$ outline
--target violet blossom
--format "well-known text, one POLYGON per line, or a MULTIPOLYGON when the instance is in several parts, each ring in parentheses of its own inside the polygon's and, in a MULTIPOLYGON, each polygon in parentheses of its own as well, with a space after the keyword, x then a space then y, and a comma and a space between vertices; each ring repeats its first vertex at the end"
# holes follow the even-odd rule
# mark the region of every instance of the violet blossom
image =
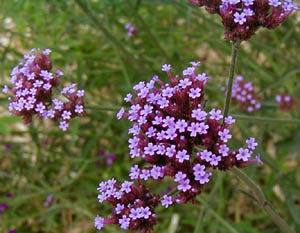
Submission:
POLYGON ((293 97, 290 95, 286 93, 282 93, 278 95, 277 95, 275 99, 278 104, 279 110, 283 112, 288 112, 298 107, 299 106, 298 101, 295 97, 293 97))
POLYGON ((223 118, 222 111, 218 109, 206 107, 204 99, 204 88, 209 78, 205 73, 197 74, 197 68, 200 62, 193 62, 191 66, 183 70, 183 78, 172 75, 170 64, 162 65, 162 71, 166 72, 170 79, 169 83, 164 83, 158 76, 154 76, 149 82, 140 82, 133 87, 135 94, 128 93, 124 100, 131 105, 127 112, 123 106, 117 114, 117 118, 126 118, 134 124, 128 131, 130 138, 128 138, 130 158, 139 158, 143 161, 143 165, 134 164, 130 169, 129 177, 132 181, 126 181, 120 185, 116 185, 116 180, 112 179, 99 184, 99 192, 98 199, 99 203, 108 202, 115 207, 108 219, 97 216, 95 220, 95 226, 99 231, 107 224, 116 224, 125 230, 138 230, 145 233, 151 232, 157 220, 154 210, 159 204, 166 208, 175 203, 185 203, 196 198, 203 190, 205 184, 210 182, 214 169, 225 171, 230 169, 234 166, 241 168, 249 163, 261 161, 256 157, 251 160, 254 151, 258 145, 254 138, 247 139, 246 146, 242 147, 235 151, 230 150, 228 143, 233 136, 229 128, 236 121, 230 116, 226 117, 222 123, 223 118), (146 183, 150 180, 162 181, 169 176, 176 186, 172 191, 172 195, 163 192, 163 196, 151 194, 142 182, 146 183))
POLYGON ((225 39, 231 39, 232 41, 243 40, 247 40, 257 31, 259 27, 264 27, 268 29, 273 29, 280 25, 294 10, 298 10, 300 8, 291 0, 187 0, 198 7, 202 7, 204 6, 207 11, 212 14, 216 14, 220 15, 223 25, 225 29, 225 39))
POLYGON ((167 64, 162 66, 162 71, 166 72, 170 79, 170 83, 164 83, 156 76, 147 83, 143 82, 138 83, 134 87, 136 99, 132 93, 125 95, 130 97, 130 102, 131 106, 128 112, 121 108, 122 117, 129 119, 133 123, 133 127, 129 129, 128 133, 133 136, 129 138, 129 144, 130 154, 132 158, 138 157, 146 161, 144 169, 135 164, 130 170, 130 178, 136 181, 153 179, 157 180, 162 179, 166 176, 174 177, 174 180, 177 184, 178 193, 175 198, 176 202, 186 202, 198 195, 203 190, 203 185, 209 181, 212 174, 209 170, 214 169, 227 170, 234 166, 243 167, 246 162, 249 161, 257 145, 255 139, 251 138, 247 140, 247 146, 243 147, 236 151, 231 151, 227 143, 233 137, 230 132, 229 126, 235 123, 235 119, 230 116, 226 117, 224 125, 222 122, 223 116, 221 110, 215 108, 208 110, 204 103, 204 88, 209 78, 205 73, 201 73, 201 79, 197 73, 198 64, 182 70, 183 78, 177 76, 173 76, 171 72, 171 65, 167 64), (202 173, 195 173, 193 169, 197 164, 205 167, 202 173), (179 179, 179 174, 182 174, 182 179, 179 179), (140 93, 148 93, 145 95, 140 95, 140 93), (159 172, 156 175, 153 171, 159 172))
POLYGON ((29 53, 24 55, 24 61, 20 62, 17 66, 12 69, 11 76, 11 80, 12 87, 11 89, 6 86, 3 87, 2 91, 6 94, 12 94, 14 98, 9 98, 10 102, 8 110, 17 116, 22 116, 24 124, 26 124, 31 122, 34 115, 44 119, 49 118, 55 121, 60 121, 59 128, 64 131, 68 130, 70 120, 75 117, 84 115, 84 90, 76 90, 76 84, 72 84, 63 88, 60 93, 68 100, 62 101, 53 97, 53 92, 59 88, 60 79, 63 74, 61 71, 52 72, 52 64, 50 56, 51 50, 47 49, 43 51, 39 49, 32 49, 29 53))
POLYGON ((248 112, 253 112, 259 110, 261 107, 260 99, 261 101, 262 97, 257 94, 254 87, 253 83, 251 81, 247 81, 240 75, 235 78, 235 79, 233 83, 232 90, 232 99, 233 101, 238 103, 238 108, 248 112))

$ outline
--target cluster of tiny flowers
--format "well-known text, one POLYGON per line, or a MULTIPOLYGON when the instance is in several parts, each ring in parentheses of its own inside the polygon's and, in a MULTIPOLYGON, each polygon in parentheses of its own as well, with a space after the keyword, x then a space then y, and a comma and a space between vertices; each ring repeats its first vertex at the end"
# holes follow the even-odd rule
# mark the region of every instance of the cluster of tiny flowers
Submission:
MULTIPOLYGON (((4 213, 10 206, 6 203, 0 203, 0 215, 4 213)), ((6 196, 6 198, 11 198, 12 196, 12 194, 11 193, 7 193, 6 196)))
POLYGON ((281 93, 280 95, 277 95, 275 99, 278 104, 279 104, 279 108, 281 111, 288 112, 298 107, 298 100, 290 95, 289 95, 285 93, 281 93))
POLYGON ((9 206, 7 203, 0 203, 0 214, 4 213, 7 208, 8 210, 9 206))
POLYGON ((125 25, 125 29, 127 29, 127 35, 130 37, 135 36, 137 34, 137 30, 135 26, 134 26, 129 22, 125 25))
POLYGON ((46 199, 44 203, 45 208, 46 207, 50 207, 52 204, 54 200, 54 195, 53 194, 49 194, 46 199))
POLYGON ((121 185, 117 185, 115 179, 110 179, 110 180, 101 182, 97 190, 99 191, 98 199, 99 203, 106 201, 113 205, 114 209, 113 213, 106 220, 100 216, 96 216, 94 223, 95 228, 98 230, 102 230, 105 224, 115 224, 119 225, 121 229, 134 231, 137 230, 141 232, 146 233, 153 231, 153 227, 156 223, 157 219, 156 213, 155 215, 154 210, 159 204, 159 195, 152 195, 148 189, 140 182, 136 185, 132 182, 128 181, 124 181, 121 185))
POLYGON ((171 72, 171 65, 167 64, 162 66, 162 71, 166 72, 170 79, 170 83, 163 83, 156 75, 149 83, 141 82, 134 86, 136 97, 129 93, 123 100, 132 104, 127 114, 123 107, 117 114, 118 119, 125 117, 134 123, 133 127, 129 129, 129 134, 133 135, 129 140, 130 154, 132 158, 141 157, 150 165, 142 168, 135 164, 131 169, 129 175, 132 180, 162 179, 166 176, 171 176, 177 184, 178 193, 175 199, 164 197, 162 205, 168 206, 174 201, 184 203, 192 199, 201 192, 203 185, 209 182, 212 173, 208 169, 228 170, 233 166, 242 167, 243 163, 248 162, 257 144, 253 138, 247 140, 247 146, 231 153, 227 143, 232 137, 228 127, 236 121, 230 116, 226 117, 222 123, 223 117, 220 110, 214 108, 207 112, 204 103, 204 87, 210 78, 204 73, 197 73, 197 67, 201 62, 191 62, 191 66, 182 71, 183 78, 173 76, 171 72))
POLYGON ((245 81, 243 77, 241 76, 237 76, 233 84, 232 91, 232 100, 237 101, 238 103, 238 107, 243 110, 250 112, 256 111, 257 110, 261 108, 261 105, 259 101, 262 98, 255 93, 253 83, 249 81, 250 82, 245 81))
POLYGON ((10 103, 8 108, 14 115, 23 117, 24 123, 30 123, 34 115, 44 119, 49 118, 55 120, 60 120, 59 126, 64 132, 68 128, 70 119, 75 117, 84 115, 84 90, 76 90, 76 84, 72 84, 62 89, 61 94, 65 96, 67 100, 64 102, 58 99, 53 99, 53 89, 58 89, 60 78, 63 74, 61 71, 51 72, 52 66, 50 55, 51 50, 47 49, 43 51, 39 49, 34 49, 24 56, 24 61, 12 69, 11 76, 11 83, 13 87, 11 89, 6 86, 4 86, 2 90, 5 94, 12 93, 14 98, 9 97, 10 103))
POLYGON ((11 229, 7 232, 10 233, 17 233, 17 231, 13 229, 11 229))
POLYGON ((107 154, 106 151, 102 150, 98 152, 99 159, 97 159, 96 164, 98 166, 100 166, 102 164, 102 160, 105 160, 106 162, 106 166, 110 167, 111 166, 112 166, 115 161, 117 156, 115 155, 117 154, 107 154))
POLYGON ((203 186, 210 181, 213 169, 228 170, 234 166, 243 167, 245 163, 261 162, 259 155, 252 160, 250 158, 258 144, 253 137, 246 140, 246 146, 232 152, 227 144, 232 137, 228 127, 236 122, 231 116, 226 117, 222 123, 223 117, 220 110, 216 109, 206 110, 204 98, 204 87, 210 78, 204 73, 197 73, 197 68, 201 62, 191 62, 191 66, 183 70, 181 78, 171 75, 171 65, 167 64, 162 66, 162 71, 166 72, 170 80, 169 84, 162 82, 157 75, 148 82, 140 82, 133 87, 136 96, 128 92, 124 100, 132 105, 126 113, 123 107, 117 114, 118 119, 124 117, 133 122, 133 127, 129 129, 129 146, 131 158, 139 157, 145 160, 144 166, 133 165, 130 169, 129 177, 133 181, 125 181, 121 186, 117 186, 114 179, 100 183, 98 199, 100 203, 106 201, 112 204, 115 209, 107 221, 97 215, 95 219, 95 227, 100 231, 105 224, 119 224, 122 229, 137 230, 146 233, 152 230, 157 219, 153 209, 159 205, 167 208, 175 203, 185 203, 195 198, 203 190, 203 186), (171 191, 175 194, 165 193, 161 195, 153 195, 141 184, 149 179, 156 180, 162 180, 167 176, 172 178, 177 187, 171 191), (139 184, 135 187, 134 182, 139 184))
POLYGON ((223 25, 225 29, 226 39, 230 39, 234 41, 239 40, 248 40, 257 30, 260 26, 265 27, 269 29, 273 29, 281 23, 295 10, 299 9, 297 5, 291 0, 190 0, 188 1, 199 7, 205 6, 207 11, 213 14, 218 14, 221 16, 223 25))

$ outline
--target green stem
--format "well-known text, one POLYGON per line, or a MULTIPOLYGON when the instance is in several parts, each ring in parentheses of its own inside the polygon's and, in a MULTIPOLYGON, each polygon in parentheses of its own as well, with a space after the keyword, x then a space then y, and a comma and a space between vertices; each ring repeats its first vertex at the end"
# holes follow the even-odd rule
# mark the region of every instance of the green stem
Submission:
POLYGON ((243 115, 233 114, 232 116, 237 119, 239 120, 243 120, 248 121, 257 122, 269 124, 276 124, 280 123, 287 124, 300 124, 300 119, 280 119, 264 117, 259 117, 243 115))
POLYGON ((75 2, 81 9, 86 15, 86 16, 90 18, 90 19, 96 26, 107 38, 110 41, 127 57, 127 61, 131 62, 139 68, 144 65, 130 53, 122 44, 119 40, 112 35, 102 23, 101 21, 97 19, 97 18, 93 13, 82 1, 83 0, 75 0, 75 2))
POLYGON ((232 47, 232 51, 230 68, 228 80, 226 91, 226 97, 225 104, 223 112, 223 125, 225 120, 225 119, 228 115, 230 106, 232 90, 233 81, 237 57, 239 46, 241 43, 240 39, 235 42, 233 42, 232 47))
POLYGON ((156 46, 161 52, 161 53, 167 60, 171 60, 170 56, 168 55, 161 45, 158 39, 157 38, 149 28, 146 24, 143 19, 138 13, 139 12, 135 11, 135 15, 137 19, 140 23, 142 26, 143 30, 145 30, 145 31, 149 36, 149 38, 156 46))
MULTIPOLYGON (((179 193, 179 192, 176 188, 172 190, 166 194, 166 195, 170 196, 175 195, 179 193)), ((162 197, 158 200, 160 201, 164 198, 162 197)))
POLYGON ((92 106, 88 105, 84 107, 86 108, 85 109, 93 110, 102 111, 119 111, 121 107, 122 106, 92 106))
POLYGON ((228 232, 233 233, 239 233, 231 224, 224 219, 215 211, 214 210, 207 202, 202 199, 203 198, 198 197, 197 200, 200 201, 203 206, 207 208, 206 209, 210 211, 210 212, 216 219, 218 221, 227 228, 228 232))
MULTIPOLYGON (((212 189, 207 199, 206 200, 207 205, 213 204, 212 203, 213 199, 217 196, 216 195, 218 188, 222 183, 223 179, 223 173, 219 173, 221 172, 217 173, 216 172, 217 178, 217 180, 212 189)), ((195 229, 194 228, 194 233, 198 233, 200 229, 201 225, 201 221, 203 220, 204 215, 206 212, 207 206, 203 206, 200 211, 197 218, 198 218, 195 229)))
POLYGON ((259 206, 261 206, 274 223, 285 233, 294 233, 294 232, 282 218, 276 212, 270 205, 270 204, 266 198, 260 187, 249 177, 243 172, 239 169, 235 167, 233 167, 230 171, 246 184, 254 193, 258 201, 259 206))

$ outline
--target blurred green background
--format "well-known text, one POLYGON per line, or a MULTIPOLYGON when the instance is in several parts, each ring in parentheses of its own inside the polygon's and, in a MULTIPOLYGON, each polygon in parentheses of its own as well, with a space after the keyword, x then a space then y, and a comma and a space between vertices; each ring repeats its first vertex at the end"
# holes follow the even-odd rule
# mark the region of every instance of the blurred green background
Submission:
MULTIPOLYGON (((212 79, 207 86, 206 93, 209 107, 223 108, 224 94, 221 88, 225 83, 229 68, 231 44, 223 39, 223 29, 218 16, 209 14, 183 0, 0 0, 0 85, 9 84, 9 75, 11 70, 31 48, 52 49, 53 68, 62 70, 65 74, 62 78, 62 84, 75 82, 86 91, 87 116, 73 121, 68 132, 61 132, 55 124, 36 119, 29 125, 23 126, 20 118, 12 117, 7 110, 8 103, 6 95, 0 94, 0 203, 6 203, 10 206, 0 216, 0 232, 5 233, 14 228, 19 233, 56 232, 81 233, 96 232, 92 224, 96 213, 106 218, 112 209, 107 205, 98 203, 96 190, 99 181, 114 177, 120 182, 127 179, 130 166, 140 161, 129 158, 127 144, 129 123, 125 120, 118 121, 114 115, 122 104, 124 95, 131 91, 133 85, 141 80, 148 80, 157 73, 164 81, 168 78, 160 70, 162 64, 169 62, 178 74, 192 61, 199 59, 202 63, 200 70, 207 73, 212 79), (124 25, 129 21, 139 30, 136 36, 128 37, 124 25), (107 164, 107 155, 117 155, 112 165, 107 164), (44 205, 48 195, 53 195, 53 202, 49 205, 44 205), (9 192, 13 197, 6 197, 9 192)), ((276 233, 280 231, 254 201, 246 186, 229 173, 216 172, 214 178, 197 201, 186 205, 176 205, 166 209, 160 208, 157 212, 159 220, 154 232, 171 233, 179 232, 212 233, 276 233)), ((271 31, 263 28, 247 42, 242 43, 237 65, 237 74, 243 75, 245 79, 254 83, 259 93, 264 97, 262 109, 257 112, 250 114, 238 110, 236 104, 232 104, 231 113, 275 118, 300 119, 300 108, 288 113, 278 112, 274 98, 277 93, 286 92, 300 99, 300 13, 292 14, 280 27, 271 31)), ((250 136, 256 137, 260 144, 257 152, 261 154, 264 165, 251 164, 245 171, 248 175, 257 181, 274 207, 296 232, 300 232, 300 124, 240 121, 233 128, 232 148, 238 148, 250 136)), ((172 183, 158 184, 153 182, 153 191, 160 192, 172 183)), ((123 232, 115 226, 106 226, 103 232, 123 232)))

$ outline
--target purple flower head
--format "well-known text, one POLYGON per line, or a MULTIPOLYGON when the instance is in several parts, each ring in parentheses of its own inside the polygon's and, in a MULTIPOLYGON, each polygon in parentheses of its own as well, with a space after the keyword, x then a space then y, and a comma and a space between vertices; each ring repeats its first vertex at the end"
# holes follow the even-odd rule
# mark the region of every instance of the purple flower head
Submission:
POLYGON ((47 198, 44 203, 44 206, 47 207, 51 206, 54 200, 54 198, 53 194, 49 194, 47 197, 47 198))
POLYGON ((180 82, 179 86, 185 89, 187 87, 193 84, 192 83, 188 78, 184 79, 181 79, 180 82))
POLYGON ((254 150, 255 150, 255 149, 258 145, 258 144, 255 140, 255 138, 251 137, 250 138, 246 140, 246 142, 248 146, 249 149, 254 150))
POLYGON ((236 156, 237 158, 237 160, 243 160, 244 162, 248 161, 248 160, 251 156, 251 151, 250 153, 249 149, 246 149, 240 148, 236 156))
POLYGON ((232 138, 232 135, 228 133, 230 132, 228 128, 227 130, 226 127, 223 131, 219 131, 218 134, 220 137, 220 138, 223 142, 227 142, 228 140, 232 138))
POLYGON ((0 214, 4 213, 5 210, 9 208, 9 205, 6 203, 0 203, 0 214))
POLYGON ((183 69, 182 75, 183 73, 183 76, 189 76, 193 75, 196 69, 195 70, 195 66, 191 67, 187 67, 184 71, 183 69))
POLYGON ((190 180, 188 179, 183 180, 179 181, 179 184, 177 188, 180 192, 181 189, 184 193, 185 192, 191 189, 190 180))
POLYGON ((4 144, 4 148, 5 152, 8 152, 12 150, 13 149, 13 145, 9 143, 5 143, 7 144, 4 144))
POLYGON ((262 162, 261 157, 259 153, 255 158, 254 160, 258 163, 261 164, 263 164, 263 160, 262 162))
POLYGON ((189 97, 193 98, 191 99, 199 98, 201 95, 201 89, 199 88, 191 88, 189 93, 189 97))
POLYGON ((156 180, 160 178, 163 178, 164 177, 164 173, 163 168, 158 166, 154 165, 151 170, 151 177, 156 180))
POLYGON ((53 89, 58 89, 59 87, 60 77, 63 75, 61 71, 51 72, 52 66, 49 49, 42 51, 39 49, 32 49, 29 53, 24 55, 24 60, 14 67, 11 73, 11 81, 12 87, 10 90, 6 85, 2 90, 7 94, 11 93, 15 96, 9 99, 10 101, 8 109, 12 112, 13 115, 22 116, 24 124, 26 124, 31 122, 34 115, 42 119, 50 118, 61 122, 59 127, 64 131, 67 130, 70 119, 75 117, 84 115, 84 90, 78 90, 76 94, 76 84, 72 84, 63 88, 60 93, 63 94, 67 101, 63 102, 53 97, 53 89))
POLYGON ((227 145, 223 144, 221 145, 220 146, 218 152, 223 156, 225 157, 228 156, 229 148, 227 145))
POLYGON ((255 91, 254 86, 252 82, 247 82, 243 77, 239 75, 234 81, 232 89, 232 100, 238 103, 238 108, 239 108, 246 111, 251 112, 259 110, 261 106, 260 102, 261 96, 257 95, 255 91))
POLYGON ((219 121, 219 119, 220 121, 223 117, 221 113, 221 110, 217 109, 219 110, 217 110, 213 108, 209 113, 210 115, 210 119, 219 121))
POLYGON ((196 137, 199 133, 199 135, 204 134, 208 133, 207 132, 207 129, 210 127, 203 122, 199 123, 192 122, 190 126, 187 128, 190 133, 191 138, 192 137, 196 137))
POLYGON ((144 146, 144 153, 147 155, 154 155, 155 151, 156 151, 156 147, 153 143, 149 143, 145 148, 144 146))
POLYGON ((196 177, 196 174, 201 175, 201 176, 205 175, 206 172, 205 171, 206 167, 205 166, 200 164, 196 164, 193 168, 194 174, 196 177))
POLYGON ((286 93, 282 93, 278 95, 277 94, 275 101, 276 99, 276 103, 277 101, 279 105, 278 106, 280 111, 284 112, 288 112, 292 110, 297 108, 299 106, 298 99, 286 93))
POLYGON ((186 178, 186 174, 181 172, 182 171, 180 171, 176 173, 174 181, 176 182, 180 182, 184 180, 186 178))
POLYGON ((125 208, 124 204, 119 204, 119 202, 116 206, 115 210, 116 214, 120 214, 123 209, 125 208))
POLYGON ((62 131, 66 131, 68 129, 69 125, 66 121, 61 121, 59 125, 59 127, 62 131))
POLYGON ((146 207, 141 207, 140 210, 140 216, 145 219, 149 219, 149 218, 151 215, 152 214, 149 207, 148 206, 146 207))
POLYGON ((229 125, 233 124, 237 121, 231 117, 233 116, 229 116, 225 118, 225 122, 228 126, 229 125))
POLYGON ((13 229, 11 229, 7 232, 10 233, 17 233, 17 231, 13 229))
POLYGON ((140 179, 144 180, 148 180, 151 176, 151 174, 150 170, 144 169, 142 171, 141 169, 140 179))
POLYGON ((208 12, 213 14, 217 14, 221 17, 222 21, 225 31, 225 39, 231 39, 232 41, 243 40, 248 40, 260 27, 264 27, 269 29, 273 29, 280 25, 294 10, 298 10, 300 8, 291 0, 244 0, 213 0, 209 1, 205 0, 187 0, 197 6, 202 7, 204 6, 208 12))
POLYGON ((221 156, 217 156, 213 154, 210 160, 211 167, 212 166, 217 166, 221 160, 221 156))
POLYGON ((167 208, 173 204, 173 198, 171 196, 165 195, 164 195, 162 200, 161 201, 162 207, 163 205, 166 209, 167 208))
POLYGON ((157 216, 154 214, 154 210, 160 203, 158 195, 152 195, 146 187, 140 183, 136 185, 132 182, 126 181, 121 184, 121 186, 116 185, 115 179, 99 183, 99 195, 103 200, 108 202, 113 206, 113 210, 110 215, 109 219, 105 220, 97 215, 95 219, 95 228, 99 230, 103 229, 104 224, 118 224, 121 229, 135 231, 150 232, 153 228, 156 223, 157 216))
POLYGON ((108 167, 112 166, 112 165, 116 159, 117 156, 114 154, 109 154, 111 155, 107 155, 106 158, 106 164, 108 167))
POLYGON ((204 151, 198 152, 197 155, 198 156, 202 159, 200 160, 203 160, 207 162, 210 162, 211 161, 211 157, 213 154, 211 151, 205 150, 204 151))
POLYGON ((14 195, 10 192, 6 193, 5 197, 6 195, 6 198, 12 198, 13 196, 14 195))
POLYGON ((131 177, 129 178, 133 180, 136 179, 140 176, 140 172, 141 172, 139 168, 138 169, 138 165, 133 165, 135 166, 131 167, 129 176, 131 177))
POLYGON ((171 65, 169 64, 164 64, 161 69, 162 71, 169 72, 171 69, 171 65))
POLYGON ((201 62, 199 61, 193 61, 189 63, 194 67, 200 66, 201 62))
MULTIPOLYGON (((211 179, 212 171, 216 169, 224 171, 228 170, 234 166, 241 167, 248 163, 254 148, 257 146, 254 139, 248 139, 247 147, 243 147, 236 151, 232 151, 226 143, 234 136, 230 134, 229 126, 236 122, 230 115, 224 119, 225 123, 221 122, 223 118, 221 110, 215 109, 207 110, 204 100, 204 89, 208 79, 206 73, 197 74, 198 64, 194 63, 192 67, 184 68, 182 78, 172 74, 170 65, 164 65, 162 69, 169 78, 169 82, 163 83, 158 77, 147 82, 140 82, 133 87, 135 94, 125 97, 125 101, 131 105, 128 111, 122 110, 121 115, 131 121, 134 125, 127 131, 130 136, 128 140, 129 151, 131 158, 137 158, 142 161, 140 166, 135 165, 130 168, 129 176, 131 181, 126 181, 119 186, 113 179, 99 184, 98 202, 109 202, 114 207, 109 219, 105 220, 107 224, 118 224, 122 229, 135 230, 146 232, 150 232, 155 224, 157 219, 154 210, 159 204, 167 208, 174 203, 185 203, 196 198, 203 191, 204 187, 211 179), (164 192, 162 197, 152 194, 144 185, 150 180, 157 180, 157 184, 167 178, 177 183, 177 194, 169 195, 164 192)), ((252 86, 249 83, 246 87, 251 90, 252 86)))
POLYGON ((104 218, 100 217, 97 215, 94 220, 94 225, 97 230, 102 230, 104 226, 104 218))
POLYGON ((204 111, 200 109, 195 109, 192 111, 192 115, 191 116, 197 120, 200 121, 204 121, 206 119, 207 113, 204 111))
POLYGON ((122 183, 121 188, 122 186, 121 191, 122 191, 126 193, 130 193, 131 191, 131 187, 133 184, 133 182, 126 181, 122 183))
POLYGON ((179 163, 183 163, 185 160, 189 160, 190 159, 190 155, 188 155, 186 150, 184 149, 185 150, 177 151, 176 158, 177 158, 179 163))
POLYGON ((235 12, 234 15, 234 22, 236 23, 240 23, 238 24, 242 25, 247 21, 246 18, 246 14, 242 12, 242 13, 235 12))
POLYGON ((127 34, 130 38, 131 37, 135 36, 138 32, 135 26, 133 26, 131 22, 129 22, 125 24, 125 29, 127 29, 127 34))
POLYGON ((126 217, 128 216, 123 215, 121 219, 120 217, 118 224, 119 222, 121 229, 127 230, 129 227, 130 222, 130 218, 126 217))

